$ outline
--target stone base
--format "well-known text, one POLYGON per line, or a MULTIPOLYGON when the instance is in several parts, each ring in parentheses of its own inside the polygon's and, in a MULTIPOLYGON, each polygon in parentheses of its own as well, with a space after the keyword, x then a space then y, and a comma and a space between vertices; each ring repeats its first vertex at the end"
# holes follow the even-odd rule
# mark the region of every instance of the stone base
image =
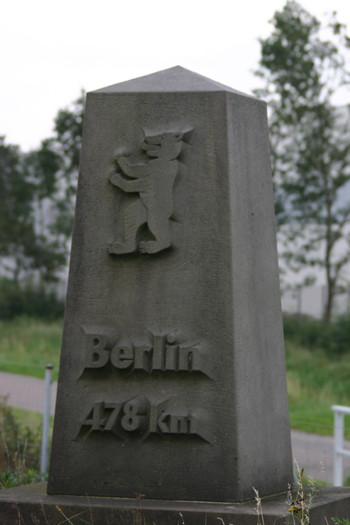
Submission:
MULTIPOLYGON (((0 491, 0 525, 57 525, 65 523, 79 524, 86 523, 94 525, 183 525, 218 525, 218 518, 222 519, 225 525, 257 525, 256 505, 254 501, 242 503, 214 503, 148 500, 113 498, 69 496, 54 496, 46 494, 46 482, 38 484, 0 491), (66 521, 59 508, 70 521, 66 521)), ((315 525, 324 525, 326 517, 330 525, 332 517, 350 519, 350 489, 341 487, 320 487, 315 496, 310 513, 310 522, 315 525)), ((288 510, 285 493, 261 499, 265 525, 285 525, 285 517, 288 510)))

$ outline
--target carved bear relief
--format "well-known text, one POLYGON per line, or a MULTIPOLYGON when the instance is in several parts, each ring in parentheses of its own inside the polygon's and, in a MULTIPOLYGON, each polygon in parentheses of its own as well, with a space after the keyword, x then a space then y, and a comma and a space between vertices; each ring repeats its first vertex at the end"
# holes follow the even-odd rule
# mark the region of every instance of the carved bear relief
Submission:
POLYGON ((107 175, 111 184, 126 193, 137 194, 138 198, 126 207, 122 219, 122 242, 117 241, 106 244, 109 253, 115 255, 132 253, 137 251, 148 254, 154 254, 170 247, 172 243, 169 226, 169 221, 173 213, 173 189, 178 170, 178 158, 181 153, 183 142, 192 129, 182 131, 170 131, 152 135, 145 135, 140 147, 143 153, 139 155, 132 153, 128 155, 119 151, 114 156, 115 168, 107 175), (141 225, 147 225, 147 238, 139 240, 138 233, 141 225))

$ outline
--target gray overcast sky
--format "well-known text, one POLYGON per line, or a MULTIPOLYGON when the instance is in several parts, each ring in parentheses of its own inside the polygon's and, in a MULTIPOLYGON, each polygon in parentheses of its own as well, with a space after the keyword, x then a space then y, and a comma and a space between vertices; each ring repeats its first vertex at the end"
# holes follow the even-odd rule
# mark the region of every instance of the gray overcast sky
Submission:
MULTIPOLYGON (((50 136, 56 112, 78 97, 82 88, 88 91, 178 65, 182 66, 241 91, 249 93, 257 86, 257 80, 252 73, 259 59, 258 36, 267 36, 272 30, 268 23, 275 11, 283 8, 286 0, 217 0, 209 2, 202 0, 122 0, 62 0, 55 2, 48 0, 4 0, 1 8, 0 31, 1 65, 0 100, 0 135, 6 135, 8 142, 18 144, 25 150, 37 147, 42 139, 50 136)), ((320 19, 326 11, 337 10, 339 21, 350 26, 350 0, 301 0, 301 5, 320 19)), ((339 100, 344 104, 350 97, 339 100)))

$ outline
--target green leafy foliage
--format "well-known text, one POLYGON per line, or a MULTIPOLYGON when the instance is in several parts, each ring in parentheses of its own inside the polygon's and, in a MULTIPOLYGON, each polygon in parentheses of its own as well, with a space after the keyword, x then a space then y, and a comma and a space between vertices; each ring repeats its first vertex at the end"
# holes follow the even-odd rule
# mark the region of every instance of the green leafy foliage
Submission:
POLYGON ((47 197, 51 197, 57 189, 57 183, 58 183, 56 175, 61 168, 62 162, 61 158, 53 149, 53 143, 52 139, 47 139, 42 142, 40 147, 38 150, 34 150, 25 156, 25 165, 35 183, 36 189, 36 195, 39 201, 47 197))
POLYGON ((61 271, 66 267, 70 246, 80 154, 84 111, 84 93, 68 108, 59 111, 55 121, 54 135, 41 143, 40 147, 25 154, 16 146, 6 144, 4 137, 0 137, 0 261, 2 268, 2 274, 8 278, 0 281, 0 319, 10 319, 17 315, 41 315, 50 317, 61 314, 62 308, 54 293, 43 290, 45 285, 59 280, 61 271))
POLYGON ((339 24, 333 16, 325 26, 294 1, 288 1, 281 12, 276 12, 272 21, 274 32, 266 39, 261 39, 261 52, 260 67, 256 74, 265 82, 265 87, 255 92, 267 100, 270 108, 270 125, 272 165, 276 198, 276 213, 285 264, 292 270, 319 268, 325 270, 328 292, 325 321, 330 322, 334 296, 338 290, 343 271, 350 259, 350 238, 349 234, 350 204, 349 192, 350 186, 350 107, 337 108, 333 103, 333 94, 350 82, 350 74, 346 67, 346 56, 349 40, 345 33, 345 26, 339 24), (330 39, 323 38, 327 30, 330 39))
MULTIPOLYGON (((49 172, 49 155, 46 150, 41 158, 41 152, 32 152, 26 156, 16 146, 6 145, 3 137, 0 141, 0 251, 2 267, 9 276, 17 283, 35 272, 39 273, 41 283, 57 280, 57 272, 65 266, 67 257, 66 252, 59 239, 51 236, 49 230, 44 225, 43 200, 49 201, 50 194, 54 190, 55 184, 53 177, 49 172), (43 164, 40 168, 39 162, 43 164)), ((52 205, 46 201, 46 215, 52 212, 52 205)))
POLYGON ((0 431, 1 443, 5 443, 5 449, 7 461, 7 467, 0 470, 0 489, 11 488, 36 482, 41 481, 41 476, 39 472, 40 455, 41 447, 41 427, 37 427, 35 431, 30 427, 19 423, 15 417, 12 409, 2 402, 0 405, 0 431))
POLYGON ((340 355, 350 352, 350 321, 349 316, 345 315, 335 319, 328 325, 319 320, 313 319, 304 319, 300 322, 297 316, 285 317, 283 321, 285 337, 289 340, 306 347, 311 350, 315 348, 322 348, 330 355, 340 355))
POLYGON ((35 317, 40 317, 44 319, 56 319, 62 317, 64 312, 64 301, 58 299, 55 291, 49 291, 45 286, 34 286, 30 283, 26 283, 21 286, 15 281, 3 277, 0 281, 0 320, 10 320, 16 317, 25 315, 35 317))
POLYGON ((23 167, 23 157, 18 147, 6 144, 4 137, 0 137, 0 256, 11 259, 12 265, 6 259, 2 259, 2 265, 5 270, 13 273, 13 277, 16 281, 22 269, 27 268, 30 264, 30 256, 31 248, 35 240, 35 232, 32 214, 32 204, 34 196, 35 186, 29 179, 23 167))
POLYGON ((316 481, 310 477, 305 483, 304 474, 304 468, 299 468, 298 464, 296 464, 298 473, 297 478, 297 491, 294 498, 291 489, 288 492, 287 497, 289 517, 285 522, 294 525, 299 522, 302 525, 309 525, 310 521, 310 509, 316 493, 316 481), (306 488, 308 489, 308 494, 304 493, 306 488))
POLYGON ((63 158, 65 159, 65 167, 66 173, 74 174, 79 167, 84 117, 84 105, 85 95, 83 91, 80 97, 72 103, 70 107, 59 111, 55 119, 55 139, 61 149, 63 158))
POLYGON ((69 250, 69 243, 72 231, 78 171, 79 167, 84 113, 84 92, 69 108, 59 111, 55 119, 54 135, 50 138, 43 141, 39 149, 31 152, 25 157, 25 165, 35 185, 35 198, 37 242, 33 250, 41 276, 41 281, 54 280, 59 270, 65 266, 69 250))
POLYGON ((61 169, 55 173, 59 182, 60 192, 57 197, 56 202, 58 213, 53 230, 56 234, 61 234, 68 240, 72 234, 73 219, 78 173, 79 168, 81 147, 85 106, 85 95, 83 91, 80 97, 72 103, 70 107, 59 111, 55 119, 54 136, 52 140, 52 147, 56 154, 60 156, 61 160, 61 169))
POLYGON ((27 469, 23 468, 17 469, 8 468, 0 471, 0 489, 12 488, 24 485, 35 483, 42 481, 42 476, 37 472, 33 469, 27 469))
POLYGON ((0 252, 3 269, 16 283, 35 273, 39 274, 41 283, 57 280, 57 273, 65 266, 67 258, 67 250, 59 237, 53 236, 47 223, 49 215, 59 215, 55 212, 54 195, 57 184, 56 172, 60 165, 60 158, 49 149, 49 141, 44 141, 41 148, 26 155, 21 152, 18 147, 6 144, 4 138, 0 138, 0 252))
POLYGON ((9 469, 16 470, 19 461, 29 469, 33 469, 37 470, 40 462, 41 442, 41 426, 37 427, 35 430, 29 426, 21 425, 15 417, 11 408, 4 403, 0 404, 1 431, 2 437, 5 442, 9 469))

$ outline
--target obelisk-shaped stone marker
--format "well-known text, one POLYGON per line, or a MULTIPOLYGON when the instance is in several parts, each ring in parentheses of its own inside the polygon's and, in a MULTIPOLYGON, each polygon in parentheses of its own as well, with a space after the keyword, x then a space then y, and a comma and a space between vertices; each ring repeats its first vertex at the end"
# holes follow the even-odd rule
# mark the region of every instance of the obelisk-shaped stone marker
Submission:
POLYGON ((54 494, 131 497, 141 492, 146 498, 228 502, 252 499, 254 486, 261 496, 285 490, 292 479, 292 467, 284 353, 268 133, 265 103, 177 66, 158 73, 88 93, 68 289, 48 492, 54 494))

